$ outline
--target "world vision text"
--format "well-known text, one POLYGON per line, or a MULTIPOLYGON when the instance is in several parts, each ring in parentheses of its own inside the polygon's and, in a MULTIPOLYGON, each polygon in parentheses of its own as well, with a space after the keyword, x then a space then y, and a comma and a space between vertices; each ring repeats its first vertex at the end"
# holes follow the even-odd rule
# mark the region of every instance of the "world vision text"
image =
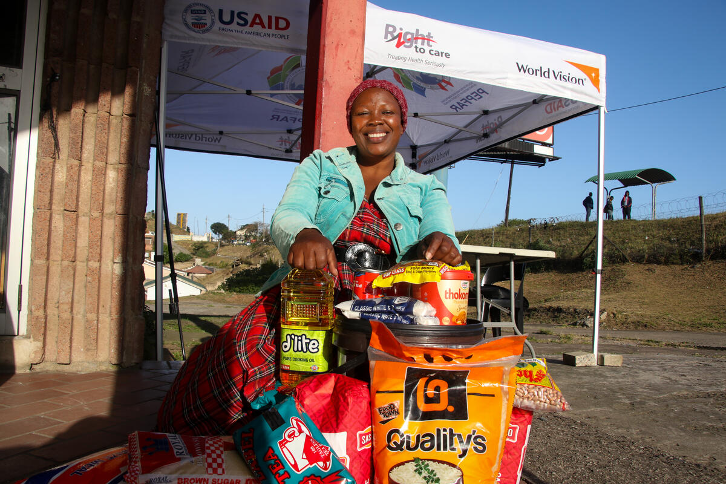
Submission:
POLYGON ((528 75, 548 79, 553 79, 562 82, 581 86, 585 86, 586 78, 572 76, 571 74, 560 70, 556 71, 555 69, 545 68, 542 66, 535 68, 525 64, 522 65, 516 62, 518 72, 528 75))

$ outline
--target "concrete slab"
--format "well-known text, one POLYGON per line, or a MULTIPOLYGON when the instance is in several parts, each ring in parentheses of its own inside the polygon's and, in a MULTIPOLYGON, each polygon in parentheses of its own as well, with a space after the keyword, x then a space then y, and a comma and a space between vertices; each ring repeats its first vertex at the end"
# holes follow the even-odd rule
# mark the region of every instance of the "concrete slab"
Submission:
POLYGON ((584 366, 597 366, 595 355, 593 353, 581 351, 576 351, 572 352, 563 352, 563 363, 567 365, 579 367, 584 366))
POLYGON ((598 366, 612 366, 619 367, 623 365, 623 356, 618 354, 602 353, 598 353, 598 366))

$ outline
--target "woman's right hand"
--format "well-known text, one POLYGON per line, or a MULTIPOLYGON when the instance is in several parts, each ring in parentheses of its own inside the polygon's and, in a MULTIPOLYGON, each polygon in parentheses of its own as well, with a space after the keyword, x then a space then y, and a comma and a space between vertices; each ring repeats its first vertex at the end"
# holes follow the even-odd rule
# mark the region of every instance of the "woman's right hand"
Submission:
POLYGON ((316 229, 308 228, 299 232, 289 251, 287 261, 292 267, 302 269, 322 269, 328 266, 328 270, 332 275, 337 276, 337 262, 333 246, 329 240, 316 229))

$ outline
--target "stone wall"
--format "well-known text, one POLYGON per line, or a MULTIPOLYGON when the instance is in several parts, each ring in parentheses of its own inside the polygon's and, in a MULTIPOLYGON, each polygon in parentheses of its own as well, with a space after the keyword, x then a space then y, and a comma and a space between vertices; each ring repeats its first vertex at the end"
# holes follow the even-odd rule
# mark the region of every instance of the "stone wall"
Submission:
POLYGON ((36 365, 71 364, 77 367, 114 364, 131 365, 143 359, 143 269, 146 197, 149 166, 149 145, 153 127, 163 14, 163 0, 51 0, 48 15, 33 223, 29 303, 28 334, 33 341, 41 343, 30 359, 36 365))

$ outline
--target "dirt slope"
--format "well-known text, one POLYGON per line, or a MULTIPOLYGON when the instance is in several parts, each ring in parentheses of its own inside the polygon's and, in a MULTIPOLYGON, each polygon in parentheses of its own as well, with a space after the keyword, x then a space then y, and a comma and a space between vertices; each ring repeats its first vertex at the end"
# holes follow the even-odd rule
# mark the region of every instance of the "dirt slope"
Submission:
MULTIPOLYGON (((604 328, 674 330, 689 328, 707 331, 725 331, 725 261, 714 261, 693 265, 674 265, 628 264, 608 266, 603 270, 601 294, 601 312, 608 312, 603 324, 604 328)), ((566 273, 549 272, 538 274, 526 274, 525 295, 530 303, 530 314, 526 318, 532 321, 560 323, 574 323, 593 313, 594 303, 595 276, 589 272, 566 273)))

